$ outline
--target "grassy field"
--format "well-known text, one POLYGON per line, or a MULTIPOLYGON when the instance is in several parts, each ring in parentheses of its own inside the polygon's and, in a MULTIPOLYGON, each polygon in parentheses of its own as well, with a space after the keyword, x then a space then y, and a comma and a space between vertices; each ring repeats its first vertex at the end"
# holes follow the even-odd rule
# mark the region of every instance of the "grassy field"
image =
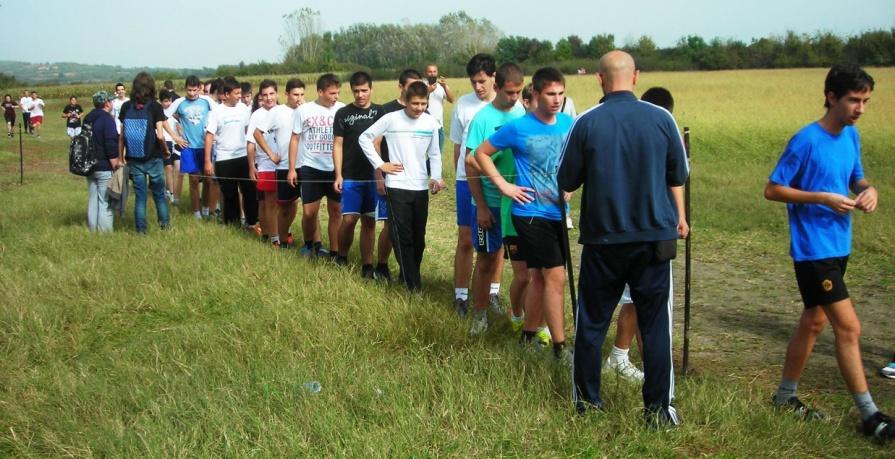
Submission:
MULTIPOLYGON (((692 129, 693 283, 692 373, 678 378, 676 403, 685 423, 672 432, 652 432, 641 425, 639 388, 610 376, 603 381, 607 412, 578 417, 569 402, 570 374, 546 353, 526 353, 518 347, 507 323, 499 320, 481 340, 468 337, 468 324, 452 312, 452 262, 455 233, 452 190, 432 198, 422 296, 410 296, 400 288, 361 281, 356 268, 345 269, 270 250, 238 232, 192 219, 184 206, 173 212, 173 230, 159 233, 151 205, 149 237, 135 235, 132 213, 116 221, 116 232, 101 236, 89 234, 84 223, 85 183, 66 171, 67 140, 59 113, 66 100, 50 99, 44 138, 25 137, 25 184, 18 185, 18 139, 0 139, 0 456, 547 456, 891 457, 891 447, 879 447, 854 432, 859 419, 836 369, 831 331, 821 336, 800 388, 803 398, 830 413, 829 421, 807 425, 773 410, 768 403, 779 377, 785 344, 801 309, 789 259, 784 206, 763 200, 761 189, 790 135, 822 114, 823 70, 642 74, 637 92, 659 84, 675 93, 677 122, 692 129), (322 385, 318 394, 305 388, 313 380, 322 385)), ((894 175, 895 69, 871 69, 878 86, 860 127, 866 175, 879 189, 882 204, 874 215, 855 215, 855 244, 847 280, 864 324, 863 350, 871 389, 880 408, 895 413, 895 382, 877 377, 875 371, 891 357, 895 268, 892 250, 894 175)), ((581 111, 601 97, 594 76, 570 77, 568 90, 581 111)), ((677 279, 675 357, 680 368, 682 281, 677 279)), ((394 81, 376 83, 375 101, 384 102, 397 95, 394 81)), ((449 81, 455 92, 469 92, 465 80, 449 81)), ((90 94, 78 94, 84 106, 90 94)), ((351 100, 346 86, 341 100, 351 100)))

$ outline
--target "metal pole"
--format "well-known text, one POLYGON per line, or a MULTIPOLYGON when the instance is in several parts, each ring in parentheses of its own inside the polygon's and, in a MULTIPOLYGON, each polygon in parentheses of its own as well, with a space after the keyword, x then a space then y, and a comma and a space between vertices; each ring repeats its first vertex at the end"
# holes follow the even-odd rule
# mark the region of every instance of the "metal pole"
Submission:
POLYGON ((24 177, 24 172, 23 149, 23 138, 22 125, 20 122, 19 129, 19 136, 20 158, 20 186, 23 185, 24 177))
MULTIPOLYGON (((683 368, 682 373, 684 376, 688 373, 689 367, 689 336, 691 304, 691 245, 692 231, 691 216, 690 181, 690 175, 688 174, 684 192, 685 208, 685 217, 687 224, 691 229, 685 240, 685 274, 684 297, 684 333, 683 356, 683 368)), ((690 131, 689 127, 684 127, 684 142, 688 165, 690 160, 690 131)))

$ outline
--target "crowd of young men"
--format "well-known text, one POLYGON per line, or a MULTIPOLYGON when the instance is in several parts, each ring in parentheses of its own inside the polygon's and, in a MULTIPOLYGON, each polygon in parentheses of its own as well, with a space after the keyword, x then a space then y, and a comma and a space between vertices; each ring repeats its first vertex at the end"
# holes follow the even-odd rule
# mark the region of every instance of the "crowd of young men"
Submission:
MULTIPOLYGON (((603 406, 600 374, 608 368, 643 384, 644 416, 654 426, 677 426, 671 349, 671 266, 677 239, 688 236, 681 189, 690 173, 679 130, 672 116, 673 99, 666 89, 652 88, 638 101, 633 92, 639 74, 631 55, 614 50, 600 58, 599 80, 604 96, 597 105, 572 119, 562 73, 547 66, 536 71, 527 87, 522 69, 511 62, 498 67, 491 55, 477 54, 465 66, 473 91, 457 99, 452 111, 450 135, 456 178, 457 239, 454 263, 455 311, 470 318, 470 335, 479 336, 489 329, 488 310, 509 320, 523 345, 551 344, 556 358, 573 366, 575 404, 580 413, 603 406), (573 354, 567 345, 563 294, 566 280, 566 222, 561 218, 573 191, 583 186, 579 241, 583 246, 573 354), (611 355, 603 362, 602 346, 618 303, 624 303, 611 355), (504 258, 511 261, 510 311, 505 311, 498 298, 504 258), (627 350, 637 335, 645 371, 631 365, 627 350)), ((305 103, 305 83, 291 78, 284 87, 285 104, 279 104, 277 82, 262 80, 253 99, 250 86, 227 77, 205 85, 195 77, 187 77, 182 98, 167 84, 150 116, 164 153, 174 153, 167 182, 189 173, 191 210, 197 218, 208 218, 220 194, 223 223, 253 229, 278 249, 298 248, 304 256, 331 258, 337 265, 347 265, 359 220, 361 277, 390 280, 388 260, 393 248, 400 271, 398 278, 413 293, 421 290, 429 196, 447 187, 442 177, 443 103, 455 98, 435 66, 428 66, 425 78, 412 68, 398 76, 399 97, 383 105, 372 103, 374 80, 367 72, 356 72, 348 79, 353 100, 347 105, 338 100, 342 82, 331 72, 317 79, 315 100, 305 103), (328 249, 324 247, 318 215, 322 200, 326 197, 328 249), (290 231, 301 200, 301 239, 299 245, 290 231), (376 241, 376 221, 385 222, 376 241)), ((880 412, 869 395, 858 346, 860 325, 843 280, 850 249, 850 211, 874 212, 878 194, 864 176, 855 124, 863 112, 875 82, 857 66, 833 66, 824 88, 826 115, 794 136, 770 177, 764 196, 788 204, 796 279, 806 308, 789 345, 781 382, 772 402, 807 419, 824 417, 796 397, 797 385, 817 335, 829 321, 836 332, 837 361, 861 416, 863 433, 884 440, 895 438, 895 420, 880 412)), ((123 84, 118 84, 115 99, 105 93, 95 95, 93 119, 102 111, 113 115, 121 136, 119 151, 132 163, 131 179, 157 181, 160 174, 133 154, 143 147, 125 142, 136 109, 156 103, 147 92, 130 102, 123 84)), ((76 136, 83 112, 74 96, 63 112, 71 136, 76 136)), ((28 122, 40 132, 43 102, 31 92, 28 122)), ((144 203, 142 218, 138 209, 138 231, 146 232, 144 203)), ((170 201, 180 197, 177 183, 168 191, 170 201)), ((18 105, 6 96, 5 111, 18 105)), ((114 169, 118 159, 109 155, 107 165, 114 169)), ((159 208, 160 224, 170 224, 159 208)), ((158 206, 160 191, 152 189, 158 206)))

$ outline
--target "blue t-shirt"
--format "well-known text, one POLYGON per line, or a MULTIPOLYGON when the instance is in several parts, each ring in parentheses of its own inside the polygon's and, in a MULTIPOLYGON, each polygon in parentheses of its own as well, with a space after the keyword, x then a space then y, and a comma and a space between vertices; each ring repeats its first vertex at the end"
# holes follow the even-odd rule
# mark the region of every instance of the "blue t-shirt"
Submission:
POLYGON ((177 107, 176 113, 179 117, 179 121, 183 130, 184 136, 189 144, 189 148, 194 149, 200 149, 204 148, 205 142, 205 130, 209 113, 211 110, 211 104, 201 96, 195 100, 183 99, 177 107))
POLYGON ((561 220, 560 203, 563 202, 558 190, 557 173, 563 147, 573 121, 571 117, 563 113, 557 114, 555 123, 551 125, 546 124, 530 113, 507 124, 487 139, 497 150, 512 149, 516 167, 516 185, 534 189, 534 200, 526 204, 512 203, 511 215, 523 217, 538 217, 557 221, 561 220))
MULTIPOLYGON (((846 126, 839 135, 831 135, 816 122, 803 128, 792 137, 769 179, 772 183, 810 192, 829 192, 848 196, 851 185, 863 178, 863 171, 860 156, 860 143, 857 130, 852 126, 846 126)), ((791 242, 790 254, 795 261, 810 261, 849 255, 851 248, 851 219, 849 214, 841 215, 825 205, 817 204, 798 204, 788 203, 787 208, 789 219, 791 242)))
MULTIPOLYGON (((501 127, 511 121, 525 115, 525 109, 519 103, 507 111, 498 110, 493 104, 488 104, 476 114, 469 126, 466 147, 470 151, 470 155, 474 155, 476 148, 501 127)), ((491 156, 497 169, 505 179, 512 181, 515 169, 511 150, 501 150, 491 156)), ((485 200, 489 207, 500 207, 503 196, 499 190, 490 179, 482 177, 480 182, 485 200)), ((476 204, 473 198, 472 205, 476 204)))

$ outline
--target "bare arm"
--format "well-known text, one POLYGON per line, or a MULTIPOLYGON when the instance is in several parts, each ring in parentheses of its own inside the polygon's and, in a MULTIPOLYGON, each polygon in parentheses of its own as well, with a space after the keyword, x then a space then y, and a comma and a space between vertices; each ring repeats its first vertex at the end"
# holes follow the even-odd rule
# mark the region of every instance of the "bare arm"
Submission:
POLYGON ((684 239, 689 235, 690 228, 687 222, 686 209, 685 207, 683 186, 678 186, 674 187, 669 187, 675 202, 679 217, 678 225, 677 226, 679 238, 684 239))
POLYGON ((856 195, 855 202, 855 207, 867 213, 871 213, 875 211, 878 203, 878 191, 864 178, 852 184, 851 189, 856 195))
POLYGON ((261 148, 262 151, 264 151, 274 164, 279 164, 281 159, 278 154, 274 153, 270 148, 261 130, 256 128, 253 134, 252 134, 256 142, 257 146, 261 148))
POLYGON ((845 196, 834 193, 822 192, 811 192, 799 190, 794 188, 777 184, 769 181, 764 191, 764 195, 767 200, 796 204, 820 204, 826 206, 839 213, 844 214, 849 212, 855 207, 856 202, 845 196))
POLYGON ((340 136, 334 136, 332 157, 334 166, 335 179, 333 186, 336 191, 340 193, 342 192, 343 181, 342 170, 343 148, 344 137, 340 136))
POLYGON ((474 155, 470 154, 471 150, 467 148, 467 154, 465 158, 465 163, 467 175, 467 183, 476 207, 476 217, 479 227, 487 230, 491 228, 494 217, 490 211, 484 196, 481 180, 481 173, 474 155))
POLYGON ((213 165, 211 153, 214 140, 214 135, 210 132, 205 132, 205 147, 204 152, 205 162, 204 171, 206 176, 211 177, 213 174, 213 165))
POLYGON ((288 169, 287 180, 292 187, 296 187, 298 177, 295 171, 298 147, 300 140, 300 135, 293 132, 290 139, 288 155, 288 169))
POLYGON ((253 181, 257 181, 257 171, 255 166, 256 154, 256 148, 254 143, 247 141, 246 144, 247 157, 249 172, 249 179, 253 181))
POLYGON ((438 83, 443 87, 445 94, 445 98, 448 102, 453 103, 455 99, 454 96, 448 86, 444 77, 440 77, 438 83))
POLYGON ((491 156, 498 151, 487 139, 477 148, 474 156, 482 175, 488 177, 497 188, 506 196, 521 204, 532 202, 533 198, 529 193, 535 191, 527 187, 520 187, 514 184, 508 183, 499 172, 493 162, 491 156))

